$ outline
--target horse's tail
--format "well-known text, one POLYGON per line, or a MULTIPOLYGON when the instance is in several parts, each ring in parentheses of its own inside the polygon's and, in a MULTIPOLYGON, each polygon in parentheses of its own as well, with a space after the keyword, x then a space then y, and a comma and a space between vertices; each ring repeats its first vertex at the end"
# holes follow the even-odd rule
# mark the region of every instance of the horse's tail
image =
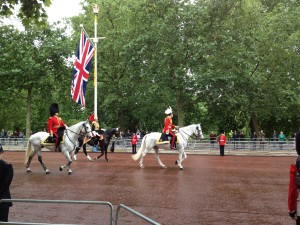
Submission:
POLYGON ((140 147, 137 153, 134 155, 132 157, 134 161, 138 160, 140 157, 145 148, 146 143, 146 139, 147 135, 145 135, 142 140, 141 146, 140 147))
POLYGON ((296 134, 295 139, 295 148, 297 152, 298 156, 300 156, 300 131, 296 134))
POLYGON ((30 138, 29 137, 27 144, 27 148, 25 154, 25 164, 27 164, 29 158, 29 154, 30 155, 32 151, 30 138))

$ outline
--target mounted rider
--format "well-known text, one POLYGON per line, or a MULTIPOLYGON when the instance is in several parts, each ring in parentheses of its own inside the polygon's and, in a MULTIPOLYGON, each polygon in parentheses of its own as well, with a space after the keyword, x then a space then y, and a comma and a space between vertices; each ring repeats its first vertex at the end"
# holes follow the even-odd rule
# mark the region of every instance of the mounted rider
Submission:
POLYGON ((176 127, 172 122, 173 115, 172 108, 169 106, 170 107, 165 110, 165 114, 167 114, 167 116, 164 121, 164 125, 163 132, 164 133, 169 136, 171 137, 171 142, 170 147, 173 151, 175 143, 175 139, 176 137, 174 132, 173 131, 176 127))
POLYGON ((89 120, 92 124, 92 137, 96 137, 100 139, 101 141, 103 138, 103 132, 100 128, 100 126, 97 116, 96 118, 93 112, 92 115, 88 118, 89 120))
POLYGON ((64 122, 58 114, 59 112, 59 107, 57 103, 54 103, 50 105, 50 117, 47 124, 48 130, 49 133, 51 138, 55 137, 55 151, 60 151, 58 148, 59 145, 62 140, 62 139, 64 132, 66 126, 64 122))

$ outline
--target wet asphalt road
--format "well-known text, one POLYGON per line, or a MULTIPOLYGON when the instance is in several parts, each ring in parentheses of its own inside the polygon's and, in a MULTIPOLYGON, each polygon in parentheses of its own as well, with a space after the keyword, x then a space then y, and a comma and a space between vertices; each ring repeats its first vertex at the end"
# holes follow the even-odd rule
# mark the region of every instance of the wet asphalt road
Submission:
MULTIPOLYGON (((288 217, 287 204, 287 196, 289 177, 289 166, 296 158, 291 156, 283 157, 216 156, 191 155, 183 162, 184 170, 180 170, 174 163, 177 158, 178 154, 161 154, 161 159, 168 168, 164 169, 159 167, 153 154, 147 154, 144 162, 145 168, 140 170, 138 162, 132 161, 130 153, 108 153, 109 161, 102 159, 90 163, 81 152, 78 156, 78 160, 72 163, 73 175, 68 175, 67 171, 59 171, 59 166, 65 163, 65 158, 61 153, 43 152, 43 160, 51 172, 50 176, 45 174, 36 157, 32 161, 31 167, 32 173, 26 173, 24 162, 24 152, 5 152, 3 159, 13 164, 15 175, 10 189, 13 199, 76 200, 107 201, 113 204, 115 211, 119 204, 124 204, 161 224, 180 225, 196 224, 211 225, 221 225, 244 224, 255 225, 270 224, 283 225, 296 224, 293 220, 288 217)), ((109 224, 109 212, 106 206, 60 204, 17 203, 11 208, 10 221, 27 222, 32 222, 90 224, 109 224)), ((147 224, 140 219, 125 211, 120 210, 118 224, 147 224)), ((94 157, 99 153, 89 153, 94 157)))

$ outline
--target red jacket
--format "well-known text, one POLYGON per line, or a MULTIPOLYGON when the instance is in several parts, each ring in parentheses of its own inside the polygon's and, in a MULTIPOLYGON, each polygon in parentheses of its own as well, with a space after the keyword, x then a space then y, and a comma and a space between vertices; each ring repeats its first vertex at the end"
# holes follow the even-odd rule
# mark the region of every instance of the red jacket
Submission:
POLYGON ((131 143, 135 145, 137 144, 138 140, 138 139, 137 135, 133 134, 135 135, 132 135, 131 143))
POLYGON ((51 134, 56 133, 59 127, 64 127, 65 125, 65 124, 61 118, 59 116, 55 115, 51 117, 48 120, 48 132, 51 134))
POLYGON ((172 132, 172 129, 175 128, 175 125, 172 124, 172 118, 169 116, 168 116, 165 118, 163 131, 164 133, 168 132, 172 132))
POLYGON ((290 214, 292 214, 296 212, 297 208, 297 202, 298 194, 296 180, 297 168, 295 164, 292 164, 290 167, 290 177, 288 193, 288 210, 290 214))
POLYGON ((223 134, 222 134, 218 137, 218 141, 219 145, 224 146, 226 143, 226 136, 223 134))

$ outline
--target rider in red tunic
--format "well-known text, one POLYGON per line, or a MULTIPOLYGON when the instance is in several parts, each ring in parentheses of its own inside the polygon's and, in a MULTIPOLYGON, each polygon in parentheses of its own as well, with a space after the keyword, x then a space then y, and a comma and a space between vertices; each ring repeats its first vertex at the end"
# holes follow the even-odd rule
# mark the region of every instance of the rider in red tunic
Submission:
POLYGON ((55 151, 58 151, 58 146, 60 143, 62 139, 63 134, 65 129, 65 124, 64 122, 58 114, 59 112, 59 107, 57 103, 53 103, 50 107, 50 113, 51 117, 48 120, 48 131, 51 137, 53 137, 53 135, 56 137, 55 142, 55 151))
POLYGON ((174 129, 176 127, 172 122, 173 114, 172 109, 170 106, 165 112, 166 115, 167 113, 167 116, 164 121, 164 125, 163 132, 170 136, 171 136, 171 143, 170 148, 173 149, 174 149, 175 139, 175 135, 173 131, 171 130, 174 129))

